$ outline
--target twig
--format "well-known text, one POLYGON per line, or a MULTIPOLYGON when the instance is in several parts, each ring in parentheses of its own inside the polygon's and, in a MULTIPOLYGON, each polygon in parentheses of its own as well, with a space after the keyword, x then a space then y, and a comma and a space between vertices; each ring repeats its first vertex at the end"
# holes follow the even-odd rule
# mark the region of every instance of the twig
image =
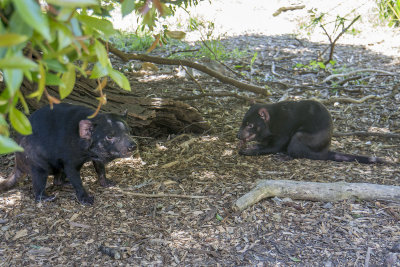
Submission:
POLYGON ((369 265, 370 257, 372 252, 372 248, 370 247, 368 247, 365 259, 364 266, 364 267, 368 267, 369 265))
POLYGON ((349 76, 360 72, 374 72, 383 73, 387 75, 395 76, 398 74, 382 70, 376 69, 358 69, 360 70, 355 70, 347 73, 335 74, 330 75, 323 80, 320 84, 324 83, 334 78, 341 77, 349 76))
MULTIPOLYGON (((328 36, 330 43, 330 51, 328 59, 324 62, 325 65, 329 63, 332 59, 333 57, 333 53, 335 46, 336 43, 341 36, 361 17, 361 14, 354 19, 353 20, 347 27, 342 30, 336 38, 332 41, 330 36, 327 33, 322 24, 321 26, 325 32, 328 36)), ((326 51, 325 49, 322 54, 326 51)))
POLYGON ((373 95, 369 95, 360 99, 344 98, 335 98, 325 99, 321 99, 311 98, 314 100, 324 103, 332 103, 336 102, 347 103, 353 103, 360 104, 370 99, 381 99, 384 97, 373 95))
POLYGON ((346 132, 348 133, 337 132, 333 133, 334 138, 335 137, 352 136, 362 136, 364 137, 373 136, 387 138, 400 138, 400 134, 392 133, 387 133, 371 132, 357 131, 355 132, 346 132))
POLYGON ((201 85, 193 76, 186 68, 185 66, 181 65, 181 66, 189 76, 198 86, 201 92, 204 93, 204 90, 201 85))
POLYGON ((361 75, 357 75, 359 76, 350 77, 341 81, 338 82, 337 85, 341 85, 340 86, 345 84, 346 83, 350 81, 357 80, 363 77, 361 75))
POLYGON ((276 63, 272 62, 271 67, 271 73, 276 76, 279 77, 281 77, 281 75, 277 73, 276 74, 275 68, 275 64, 276 63))
POLYGON ((276 11, 273 14, 274 17, 277 16, 283 12, 295 10, 304 9, 305 7, 305 5, 299 5, 297 6, 281 7, 276 11))
POLYGON ((168 197, 179 198, 196 199, 200 199, 207 198, 207 196, 194 196, 188 195, 170 194, 166 194, 162 193, 154 194, 136 193, 135 192, 123 191, 125 193, 129 195, 138 197, 157 198, 168 197))

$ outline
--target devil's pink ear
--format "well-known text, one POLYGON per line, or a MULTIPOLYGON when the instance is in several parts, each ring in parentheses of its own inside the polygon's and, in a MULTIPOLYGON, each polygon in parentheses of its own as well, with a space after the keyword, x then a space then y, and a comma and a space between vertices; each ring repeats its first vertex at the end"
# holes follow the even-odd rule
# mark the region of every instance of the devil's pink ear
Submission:
POLYGON ((266 122, 267 122, 270 120, 270 116, 269 113, 266 108, 260 108, 258 112, 258 113, 262 119, 266 122))
POLYGON ((80 138, 86 139, 89 140, 91 139, 93 126, 92 122, 89 120, 81 120, 79 123, 79 134, 80 138))

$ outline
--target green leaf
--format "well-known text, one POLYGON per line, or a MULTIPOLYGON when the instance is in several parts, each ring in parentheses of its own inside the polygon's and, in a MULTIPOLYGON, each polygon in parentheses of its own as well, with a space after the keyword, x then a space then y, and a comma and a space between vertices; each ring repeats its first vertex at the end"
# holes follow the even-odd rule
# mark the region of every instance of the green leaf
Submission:
MULTIPOLYGON (((60 86, 64 85, 62 81, 59 76, 59 75, 51 73, 46 73, 45 76, 45 85, 54 86, 60 86)), ((38 83, 41 82, 41 76, 37 74, 39 73, 33 73, 36 75, 33 75, 33 81, 38 83)), ((32 93, 35 94, 35 93, 36 92, 32 93)), ((29 96, 32 97, 32 95, 29 96)))
POLYGON ((289 257, 292 261, 297 262, 301 262, 301 260, 295 257, 290 257, 292 256, 289 257))
POLYGON ((133 0, 124 0, 121 6, 122 16, 123 17, 124 17, 129 14, 134 10, 135 6, 135 1, 133 0))
POLYGON ((222 221, 223 219, 223 217, 217 213, 216 215, 216 219, 219 221, 222 221))
POLYGON ((32 36, 33 32, 33 30, 30 26, 25 23, 18 12, 13 12, 9 24, 10 32, 17 34, 24 35, 28 37, 28 39, 32 36))
POLYGON ((57 60, 55 59, 45 59, 43 60, 42 60, 46 65, 49 70, 52 70, 56 72, 63 72, 67 71, 67 68, 57 60))
POLYGON ((257 57, 258 53, 256 52, 255 52, 251 60, 251 65, 253 65, 257 57))
POLYGON ((9 89, 10 96, 13 96, 19 89, 23 79, 23 71, 20 69, 3 69, 3 73, 7 86, 8 91, 9 89))
POLYGON ((94 29, 102 33, 107 37, 116 33, 111 22, 105 19, 99 19, 91 16, 83 15, 79 15, 78 18, 80 22, 81 22, 90 28, 94 29))
MULTIPOLYGON (((5 136, 9 136, 8 124, 7 121, 6 121, 4 116, 0 116, 0 137, 1 135, 5 136)), ((1 98, 0 100, 1 102, 1 98)))
POLYGON ((0 35, 0 47, 10 47, 25 42, 27 39, 28 41, 28 36, 16 34, 14 33, 8 33, 0 35))
POLYGON ((90 79, 95 79, 103 77, 109 74, 108 69, 109 68, 104 67, 98 62, 94 65, 92 72, 91 73, 90 79))
POLYGON ((25 57, 21 56, 11 56, 6 58, 0 59, 0 69, 8 69, 6 68, 15 69, 34 70, 38 70, 38 66, 36 63, 29 59, 25 57))
POLYGON ((59 12, 57 16, 57 20, 59 21, 66 22, 71 19, 73 11, 74 13, 76 9, 72 8, 61 7, 60 9, 59 7, 59 12))
POLYGON ((155 8, 151 8, 143 17, 143 19, 142 24, 147 25, 150 30, 152 30, 155 25, 155 8))
POLYGON ((11 124, 14 128, 16 130, 20 133, 24 135, 28 135, 32 133, 32 130, 31 125, 28 119, 25 115, 25 114, 20 111, 14 107, 10 108, 9 117, 11 124))
POLYGON ((18 91, 17 94, 17 96, 24 109, 24 113, 27 114, 29 114, 29 108, 22 93, 20 92, 22 91, 18 91))
POLYGON ((42 62, 39 62, 39 73, 34 74, 32 79, 38 81, 38 89, 34 92, 28 95, 29 99, 30 98, 36 97, 39 101, 44 91, 46 82, 46 73, 44 68, 42 62))
POLYGON ((38 3, 34 0, 13 0, 13 4, 15 5, 17 11, 21 17, 27 24, 33 28, 43 36, 46 40, 50 41, 51 37, 49 28, 48 17, 43 14, 38 3))
POLYGON ((1 135, 0 136, 0 154, 6 154, 19 151, 20 152, 24 151, 23 150, 23 148, 18 145, 15 141, 8 137, 1 135))
POLYGON ((107 52, 104 46, 97 40, 95 40, 94 46, 97 58, 98 58, 98 60, 103 67, 105 67, 110 64, 107 52))
POLYGON ((46 1, 50 4, 53 4, 58 6, 71 8, 84 7, 92 5, 98 5, 99 3, 98 1, 94 0, 48 0, 46 1))
POLYGON ((63 83, 64 84, 59 87, 59 92, 61 99, 63 99, 69 95, 72 91, 74 87, 76 78, 75 66, 71 63, 69 63, 67 67, 68 67, 68 71, 63 74, 61 78, 61 79, 63 83))
POLYGON ((110 77, 123 89, 127 91, 131 91, 130 85, 128 79, 120 72, 111 68, 112 67, 107 67, 109 74, 110 77))
POLYGON ((68 46, 72 43, 73 38, 71 32, 63 25, 59 25, 57 33, 58 45, 58 50, 62 50, 64 48, 68 46))
POLYGON ((70 23, 72 27, 72 32, 74 36, 81 36, 83 35, 82 32, 79 21, 77 20, 79 19, 73 18, 70 21, 70 23))
POLYGON ((47 73, 46 76, 45 84, 51 86, 62 86, 63 84, 63 83, 58 75, 53 74, 51 73, 47 73))

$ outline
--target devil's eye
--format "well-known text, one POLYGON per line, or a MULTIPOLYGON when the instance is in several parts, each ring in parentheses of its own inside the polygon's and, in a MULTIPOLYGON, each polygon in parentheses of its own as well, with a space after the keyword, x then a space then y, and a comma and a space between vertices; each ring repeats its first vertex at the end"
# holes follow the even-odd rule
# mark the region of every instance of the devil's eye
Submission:
POLYGON ((107 141, 112 141, 114 137, 111 135, 107 135, 106 138, 107 141))
POLYGON ((248 123, 247 126, 249 128, 253 128, 254 126, 254 124, 250 123, 248 123))

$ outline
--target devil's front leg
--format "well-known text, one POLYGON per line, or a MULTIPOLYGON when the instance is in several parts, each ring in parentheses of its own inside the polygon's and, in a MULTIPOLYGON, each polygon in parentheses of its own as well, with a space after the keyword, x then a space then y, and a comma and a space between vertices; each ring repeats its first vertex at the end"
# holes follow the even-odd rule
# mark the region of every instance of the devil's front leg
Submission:
POLYGON ((65 166, 65 173, 66 175, 69 179, 76 192, 76 195, 79 202, 84 205, 90 205, 94 203, 94 197, 88 194, 84 188, 82 182, 80 174, 80 165, 79 167, 75 166, 65 166))
POLYGON ((239 152, 240 155, 253 156, 269 154, 273 154, 281 152, 285 152, 287 144, 289 140, 289 138, 282 137, 280 138, 269 138, 269 139, 254 145, 241 149, 239 152))
POLYGON ((105 164, 103 162, 97 161, 92 161, 95 168, 96 172, 98 176, 98 180, 101 186, 106 187, 114 186, 115 184, 116 183, 111 180, 106 178, 105 164))

